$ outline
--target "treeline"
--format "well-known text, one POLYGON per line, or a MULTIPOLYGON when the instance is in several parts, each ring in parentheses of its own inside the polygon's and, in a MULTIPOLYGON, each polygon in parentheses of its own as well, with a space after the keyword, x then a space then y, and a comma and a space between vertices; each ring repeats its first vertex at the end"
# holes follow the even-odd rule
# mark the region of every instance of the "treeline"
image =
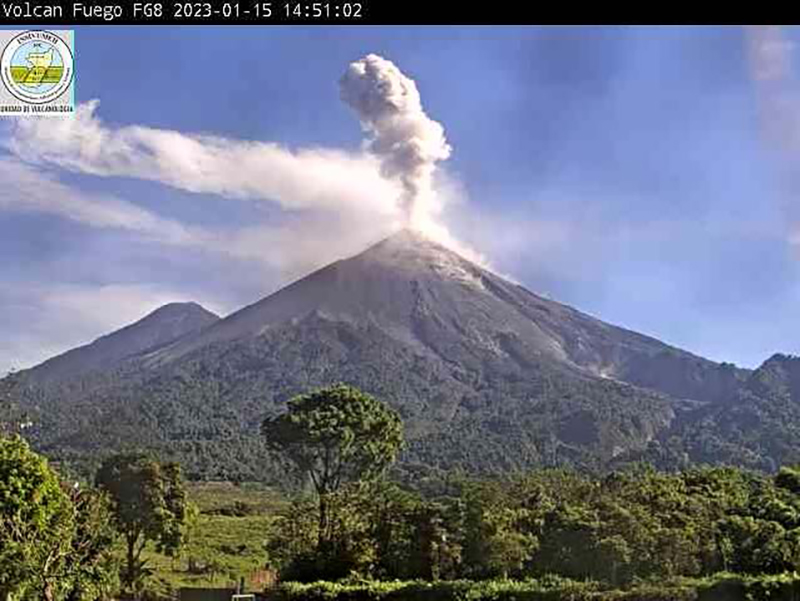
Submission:
POLYGON ((187 498, 179 466, 169 463, 163 464, 144 454, 121 454, 107 458, 97 472, 94 485, 66 481, 20 437, 0 435, 0 598, 9 601, 94 601, 124 591, 142 599, 150 572, 142 552, 148 547, 175 558, 181 549, 195 510, 187 498))
MULTIPOLYGON (((388 481, 384 475, 403 447, 403 423, 397 412, 354 387, 338 384, 293 398, 283 413, 272 415, 262 422, 260 444, 297 477, 300 493, 275 514, 267 531, 254 534, 263 538, 263 566, 274 569, 283 584, 272 593, 276 598, 409 599, 679 599, 768 597, 777 590, 792 597, 800 591, 794 574, 800 570, 800 467, 784 467, 772 476, 730 467, 693 468, 668 474, 643 465, 596 477, 556 468, 493 479, 450 476, 415 484, 388 481), (306 588, 296 583, 330 582, 306 588), (360 579, 373 583, 353 586, 360 579)), ((137 452, 106 457, 88 486, 69 485, 19 437, 0 434, 0 599, 57 601, 96 600, 121 590, 143 597, 151 574, 147 550, 179 558, 198 511, 188 498, 180 467, 137 452)))
POLYGON ((447 484, 447 492, 432 499, 386 482, 351 485, 330 496, 328 511, 333 517, 329 544, 322 555, 317 548, 318 505, 314 499, 297 499, 279 520, 279 528, 268 543, 269 558, 286 580, 334 580, 355 574, 376 579, 448 579, 539 578, 550 575, 601 582, 620 588, 640 580, 656 581, 680 577, 701 577, 724 571, 751 575, 778 574, 800 570, 800 471, 786 467, 773 478, 733 468, 692 469, 678 474, 660 473, 645 467, 596 479, 565 471, 542 471, 499 481, 454 481, 447 484))
POLYGON ((732 468, 693 469, 675 474, 641 467, 596 478, 561 470, 540 471, 508 480, 455 481, 432 498, 379 479, 402 446, 402 421, 392 409, 355 388, 338 384, 291 400, 285 413, 266 420, 261 428, 268 447, 313 484, 315 496, 295 503, 268 544, 272 559, 286 580, 334 580, 354 574, 381 579, 458 579, 527 578, 551 575, 623 586, 636 580, 702 576, 724 571, 752 574, 778 574, 800 568, 800 470, 785 467, 772 477, 732 468))

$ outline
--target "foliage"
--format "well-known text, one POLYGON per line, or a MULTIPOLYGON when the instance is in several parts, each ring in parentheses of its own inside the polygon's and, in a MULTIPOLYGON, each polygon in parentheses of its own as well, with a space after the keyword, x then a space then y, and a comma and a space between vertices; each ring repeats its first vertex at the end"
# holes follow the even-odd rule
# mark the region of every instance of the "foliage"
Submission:
POLYGON ((9 436, 17 433, 27 425, 25 412, 21 408, 17 398, 22 384, 19 372, 12 372, 0 379, 0 436, 9 436))
MULTIPOLYGON (((186 490, 190 503, 198 508, 198 512, 188 524, 183 547, 179 556, 169 557, 157 552, 154 544, 147 544, 142 555, 151 574, 146 581, 146 592, 163 597, 183 587, 234 587, 243 577, 248 591, 260 590, 275 580, 274 560, 264 545, 276 537, 278 516, 290 505, 289 500, 270 489, 265 488, 258 483, 186 482, 186 490), (241 512, 231 511, 237 506, 247 508, 241 512)), ((117 547, 117 555, 124 559, 125 551, 124 543, 117 547)))
POLYGON ((386 579, 529 578, 556 574, 568 578, 604 582, 611 586, 627 586, 638 580, 705 576, 725 569, 744 574, 777 574, 800 569, 800 496, 795 491, 795 471, 788 468, 772 479, 731 468, 703 468, 672 474, 641 468, 597 478, 561 470, 540 471, 512 478, 463 481, 444 495, 430 498, 388 483, 346 488, 334 497, 337 507, 327 559, 336 561, 334 570, 315 556, 314 529, 318 510, 310 500, 298 500, 276 521, 270 557, 284 580, 338 579, 354 572, 365 577, 386 579))
POLYGON ((0 595, 14 599, 75 600, 97 598, 113 586, 115 573, 112 553, 113 534, 108 527, 108 513, 105 497, 95 491, 65 488, 43 458, 32 452, 25 442, 18 437, 0 440, 0 595))
POLYGON ((402 421, 397 413, 379 401, 355 388, 341 383, 296 397, 289 402, 287 412, 265 420, 262 426, 262 433, 270 450, 286 458, 294 467, 311 480, 318 498, 318 545, 323 552, 329 553, 331 544, 335 537, 334 529, 339 515, 336 511, 337 501, 335 497, 345 484, 375 480, 394 461, 402 445, 403 435, 402 421))
POLYGON ((141 556, 148 542, 153 542, 158 552, 174 557, 182 548, 187 527, 194 509, 188 501, 179 466, 173 463, 160 464, 146 454, 118 454, 109 458, 103 463, 96 476, 96 483, 109 494, 111 501, 115 526, 123 538, 126 546, 125 565, 121 579, 127 589, 139 590, 148 573, 146 566, 147 560, 141 556))
POLYGON ((404 420, 407 445, 398 458, 402 465, 465 471, 477 476, 559 465, 593 469, 605 466, 617 449, 640 449, 669 422, 674 410, 662 395, 615 381, 584 378, 546 362, 532 365, 499 360, 481 361, 459 346, 464 361, 424 356, 380 330, 364 325, 335 322, 313 315, 298 323, 275 326, 252 340, 203 348, 163 368, 131 364, 31 390, 24 406, 36 412, 35 444, 58 459, 87 464, 102 453, 134 445, 181 462, 188 478, 208 480, 261 480, 277 486, 286 483, 285 471, 268 454, 263 441, 252 435, 264 416, 283 412, 288 400, 312 388, 329 385, 334 376, 379 399, 386 399, 404 420))
POLYGON ((800 497, 795 491, 795 468, 788 467, 772 478, 732 468, 697 468, 678 473, 661 473, 645 466, 595 478, 564 470, 548 470, 494 479, 448 478, 437 486, 425 483, 424 493, 383 481, 344 487, 330 498, 336 506, 329 557, 323 562, 316 550, 318 506, 314 497, 301 495, 286 503, 277 502, 271 491, 264 495, 276 502, 258 507, 259 492, 223 485, 193 487, 205 509, 191 535, 185 557, 206 568, 195 573, 151 553, 152 565, 173 584, 226 585, 245 575, 252 584, 258 568, 279 571, 282 593, 313 590, 289 583, 293 580, 337 579, 339 583, 322 585, 327 598, 360 599, 364 594, 384 594, 415 581, 399 598, 510 598, 555 599, 572 598, 673 600, 678 599, 790 599, 800 591, 791 573, 800 567, 799 517, 800 497), (215 514, 218 507, 232 506, 234 499, 255 508, 254 513, 238 517, 215 514), (573 587, 566 597, 562 585, 573 587))
POLYGON ((17 437, 9 439, 0 438, 0 537, 0 590, 6 595, 35 598, 38 594, 47 599, 53 598, 54 593, 49 591, 53 585, 54 571, 51 567, 64 561, 70 550, 70 536, 65 536, 73 527, 69 497, 62 489, 57 476, 48 466, 46 460, 33 452, 23 440, 17 437))
POLYGON ((62 580, 72 579, 72 590, 68 599, 74 600, 81 599, 92 600, 104 597, 110 591, 115 590, 118 584, 119 567, 117 559, 113 553, 113 547, 116 540, 116 533, 112 521, 111 505, 107 495, 99 490, 80 488, 72 488, 71 498, 75 512, 75 530, 71 539, 69 569, 61 576, 62 580))
POLYGON ((288 412, 264 421, 262 432, 270 449, 284 456, 304 474, 309 476, 319 494, 334 493, 344 483, 373 479, 381 474, 396 457, 402 443, 402 422, 395 412, 372 397, 351 386, 337 384, 292 399, 288 404, 288 412))
POLYGON ((800 593, 800 576, 795 573, 773 576, 751 577, 720 573, 706 578, 685 578, 655 582, 639 582, 627 589, 618 589, 590 581, 578 581, 554 577, 518 581, 505 579, 482 581, 461 580, 445 582, 407 581, 393 581, 385 582, 369 581, 338 583, 320 581, 306 584, 285 582, 266 597, 270 601, 548 601, 560 601, 567 599, 574 601, 713 601, 723 599, 727 601, 793 601, 800 593))

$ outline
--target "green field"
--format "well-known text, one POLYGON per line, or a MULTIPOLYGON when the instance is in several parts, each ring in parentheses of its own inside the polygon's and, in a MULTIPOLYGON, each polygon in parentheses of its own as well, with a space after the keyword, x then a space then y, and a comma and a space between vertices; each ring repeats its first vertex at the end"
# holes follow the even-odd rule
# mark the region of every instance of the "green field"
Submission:
POLYGON ((182 587, 224 587, 234 585, 240 578, 244 578, 249 589, 263 589, 270 579, 270 572, 264 569, 267 559, 264 542, 270 534, 275 513, 286 503, 279 496, 268 489, 221 483, 189 484, 189 497, 201 512, 189 534, 188 543, 180 558, 173 560, 152 551, 146 552, 150 566, 154 571, 154 581, 151 586, 163 593, 182 587))
MULTIPOLYGON (((58 83, 62 77, 63 71, 63 66, 54 66, 48 68, 41 83, 49 84, 58 83)), ((15 83, 22 83, 30 70, 30 69, 26 67, 10 66, 12 78, 15 83)))

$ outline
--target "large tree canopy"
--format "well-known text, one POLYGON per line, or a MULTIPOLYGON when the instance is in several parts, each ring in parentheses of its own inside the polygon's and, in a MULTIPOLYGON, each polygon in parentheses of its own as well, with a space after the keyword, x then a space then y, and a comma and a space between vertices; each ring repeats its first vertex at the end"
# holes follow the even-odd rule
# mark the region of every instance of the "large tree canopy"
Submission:
POLYGON ((96 478, 97 484, 110 494, 115 526, 126 542, 126 567, 123 574, 123 583, 130 588, 135 588, 140 584, 145 573, 145 561, 140 557, 148 542, 154 542, 157 550, 168 555, 175 555, 181 548, 192 509, 188 502, 179 466, 173 463, 162 464, 143 454, 118 454, 106 460, 99 469, 96 478))
POLYGON ((63 535, 72 528, 72 516, 68 495, 62 490, 58 477, 48 466, 45 459, 33 452, 21 438, 0 438, 0 596, 14 595, 20 598, 40 596, 45 599, 51 594, 42 589, 46 584, 39 576, 45 569, 45 564, 51 564, 61 559, 69 553, 69 538, 63 535))
POLYGON ((0 599, 45 601, 95 599, 107 591, 113 581, 112 534, 108 529, 108 517, 104 497, 91 490, 66 489, 42 456, 36 455, 20 437, 0 438, 0 599))
POLYGON ((269 449, 283 456, 301 472, 310 478, 319 496, 319 544, 327 542, 329 532, 328 497, 346 483, 376 479, 395 460, 403 442, 403 426, 399 415, 385 404, 355 388, 344 384, 337 384, 291 399, 288 404, 288 411, 279 416, 266 419, 261 428, 269 449))
POLYGON ((395 411, 362 391, 344 384, 336 384, 289 400, 287 412, 279 416, 266 419, 262 427, 262 432, 270 449, 279 453, 288 459, 300 470, 309 476, 320 494, 335 492, 343 483, 372 479, 379 475, 395 460, 403 440, 402 421, 395 411))

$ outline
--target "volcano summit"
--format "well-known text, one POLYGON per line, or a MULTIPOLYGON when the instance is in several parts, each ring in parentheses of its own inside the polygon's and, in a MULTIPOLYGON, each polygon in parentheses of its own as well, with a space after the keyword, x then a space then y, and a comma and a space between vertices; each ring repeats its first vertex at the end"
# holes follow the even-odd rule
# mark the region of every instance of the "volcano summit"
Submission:
POLYGON ((75 350, 67 366, 56 358, 23 373, 31 387, 31 408, 38 413, 37 443, 57 456, 81 457, 102 449, 135 445, 153 447, 178 457, 192 474, 210 477, 243 478, 263 477, 265 458, 258 439, 258 424, 295 394, 337 381, 353 384, 393 405, 405 419, 408 442, 403 465, 495 471, 568 463, 597 468, 639 452, 698 409, 718 405, 737 390, 749 372, 701 358, 648 337, 605 323, 562 304, 540 297, 412 231, 404 230, 353 257, 336 262, 221 320, 200 313, 196 305, 182 307, 195 316, 171 338, 145 348, 140 344, 126 353, 116 347, 116 363, 102 362, 102 371, 81 364, 75 350))

